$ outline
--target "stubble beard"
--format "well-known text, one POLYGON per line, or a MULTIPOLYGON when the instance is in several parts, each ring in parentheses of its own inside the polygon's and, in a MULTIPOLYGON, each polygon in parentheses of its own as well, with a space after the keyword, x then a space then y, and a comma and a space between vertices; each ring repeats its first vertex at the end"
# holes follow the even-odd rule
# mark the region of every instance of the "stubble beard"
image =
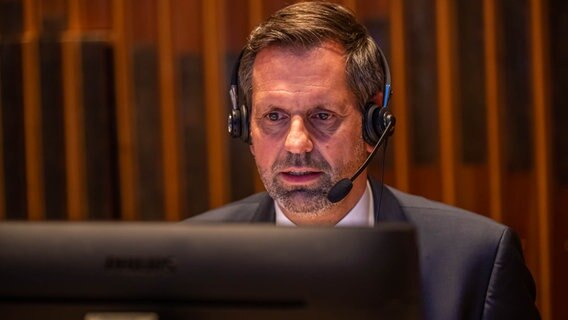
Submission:
POLYGON ((340 203, 332 203, 327 199, 327 195, 330 189, 341 179, 350 177, 359 167, 367 156, 364 146, 360 144, 355 144, 354 155, 351 160, 343 164, 340 168, 332 169, 329 163, 316 151, 310 153, 300 154, 292 154, 288 153, 279 159, 277 159, 270 169, 264 169, 258 168, 260 176, 269 195, 287 212, 293 214, 304 214, 313 217, 322 216, 330 209, 340 203), (291 167, 308 167, 317 169, 322 172, 317 183, 304 186, 300 185, 292 186, 288 186, 284 184, 277 174, 283 169, 291 167))

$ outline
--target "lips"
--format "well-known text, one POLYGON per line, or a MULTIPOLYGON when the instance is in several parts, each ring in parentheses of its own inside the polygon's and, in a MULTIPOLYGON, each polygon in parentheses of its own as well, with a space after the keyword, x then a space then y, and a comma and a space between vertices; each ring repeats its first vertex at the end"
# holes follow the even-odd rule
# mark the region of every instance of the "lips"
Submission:
POLYGON ((319 171, 303 170, 291 170, 289 171, 285 171, 281 172, 281 177, 287 182, 293 184, 305 184, 317 180, 323 173, 319 171))

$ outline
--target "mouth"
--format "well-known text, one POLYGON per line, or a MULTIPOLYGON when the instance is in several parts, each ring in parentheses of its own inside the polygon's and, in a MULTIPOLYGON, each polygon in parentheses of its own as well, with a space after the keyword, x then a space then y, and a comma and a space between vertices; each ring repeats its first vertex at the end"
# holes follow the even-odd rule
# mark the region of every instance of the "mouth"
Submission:
POLYGON ((321 171, 303 170, 299 169, 290 170, 284 171, 280 173, 281 176, 284 181, 290 184, 299 184, 297 185, 306 184, 312 182, 318 179, 323 174, 321 171))

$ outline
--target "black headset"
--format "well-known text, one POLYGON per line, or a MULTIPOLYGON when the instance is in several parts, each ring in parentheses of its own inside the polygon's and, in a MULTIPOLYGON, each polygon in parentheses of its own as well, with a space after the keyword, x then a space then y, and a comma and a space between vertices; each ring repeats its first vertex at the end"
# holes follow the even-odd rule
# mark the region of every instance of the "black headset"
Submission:
MULTIPOLYGON (((374 102, 368 102, 365 107, 363 114, 363 136, 366 142, 372 145, 376 144, 386 128, 389 121, 394 120, 394 116, 392 116, 388 107, 391 95, 391 79, 389 65, 381 49, 377 46, 380 56, 381 63, 385 77, 384 81, 382 106, 380 107, 374 102)), ((239 55, 236 63, 233 68, 229 92, 232 107, 228 117, 228 132, 234 138, 239 138, 247 143, 251 144, 250 133, 250 114, 247 106, 243 102, 239 107, 239 97, 238 93, 239 87, 239 78, 238 73, 244 50, 242 50, 239 55)), ((392 135, 395 126, 391 126, 387 135, 392 135)))

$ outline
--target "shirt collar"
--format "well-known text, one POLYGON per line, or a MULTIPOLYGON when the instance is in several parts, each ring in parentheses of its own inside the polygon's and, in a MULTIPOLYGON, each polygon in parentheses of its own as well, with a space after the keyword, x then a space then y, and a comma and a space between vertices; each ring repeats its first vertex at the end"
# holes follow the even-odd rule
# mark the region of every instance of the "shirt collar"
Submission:
MULTIPOLYGON (((374 203, 372 195, 372 190, 369 181, 367 181, 365 191, 357 203, 344 218, 335 225, 339 227, 368 226, 374 226, 374 203)), ((295 226, 295 224, 285 216, 280 207, 275 201, 274 203, 276 218, 276 225, 281 226, 295 226)))

